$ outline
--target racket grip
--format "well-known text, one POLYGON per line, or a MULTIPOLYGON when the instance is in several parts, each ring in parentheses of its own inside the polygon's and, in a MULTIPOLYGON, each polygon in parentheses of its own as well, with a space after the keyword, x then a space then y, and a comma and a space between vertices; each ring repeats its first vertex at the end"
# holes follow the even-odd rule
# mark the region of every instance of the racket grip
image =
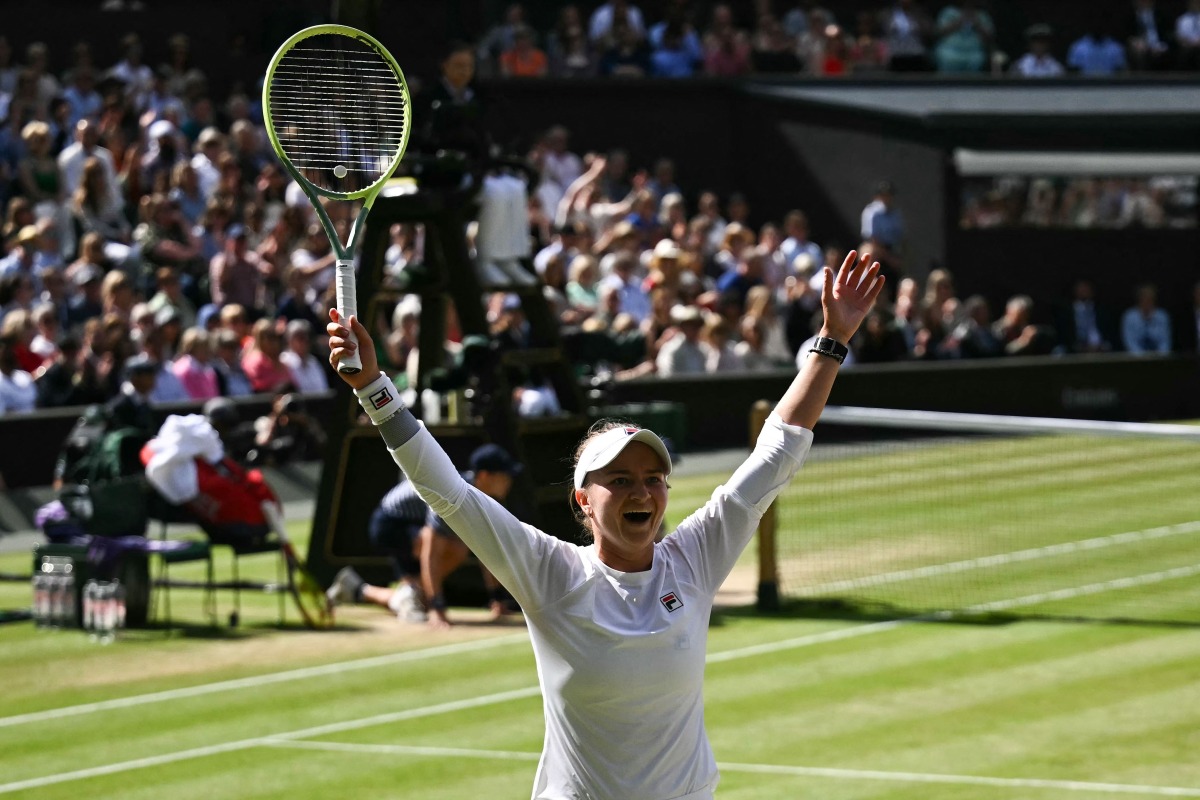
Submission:
MULTIPOLYGON (((349 316, 358 316, 356 290, 356 279, 353 261, 339 259, 336 263, 335 285, 336 289, 336 305, 339 316, 345 325, 349 328, 349 316)), ((361 371, 362 363, 360 355, 357 351, 351 355, 340 360, 338 366, 338 372, 346 374, 355 374, 361 371)), ((351 331, 350 337, 357 345, 357 339, 351 331)))

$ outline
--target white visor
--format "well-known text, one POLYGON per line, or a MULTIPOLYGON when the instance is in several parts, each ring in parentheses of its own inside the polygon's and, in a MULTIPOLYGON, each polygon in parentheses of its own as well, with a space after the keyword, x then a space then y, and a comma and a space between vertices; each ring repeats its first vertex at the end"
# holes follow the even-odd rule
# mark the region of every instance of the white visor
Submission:
POLYGON ((672 469, 672 462, 668 451, 661 438, 652 431, 631 426, 623 426, 610 429, 597 436, 586 446, 577 463, 574 474, 574 485, 576 489, 583 488, 588 472, 605 467, 618 457, 631 442, 640 442, 650 446, 663 462, 665 475, 669 475, 672 469))

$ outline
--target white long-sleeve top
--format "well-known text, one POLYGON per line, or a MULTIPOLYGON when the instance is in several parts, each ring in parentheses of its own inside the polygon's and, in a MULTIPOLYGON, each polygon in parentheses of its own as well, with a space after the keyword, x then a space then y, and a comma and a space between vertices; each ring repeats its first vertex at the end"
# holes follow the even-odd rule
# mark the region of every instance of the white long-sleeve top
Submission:
POLYGON ((803 463, 812 441, 812 431, 789 425, 771 414, 750 456, 706 503, 656 546, 650 571, 623 573, 600 563, 594 547, 570 544, 522 522, 464 480, 435 439, 424 429, 390 452, 434 512, 441 516, 521 604, 529 625, 543 698, 546 731, 533 791, 534 800, 594 799, 599 800, 705 800, 712 797, 719 776, 704 726, 702 688, 709 617, 715 594, 750 540, 762 514, 803 463))

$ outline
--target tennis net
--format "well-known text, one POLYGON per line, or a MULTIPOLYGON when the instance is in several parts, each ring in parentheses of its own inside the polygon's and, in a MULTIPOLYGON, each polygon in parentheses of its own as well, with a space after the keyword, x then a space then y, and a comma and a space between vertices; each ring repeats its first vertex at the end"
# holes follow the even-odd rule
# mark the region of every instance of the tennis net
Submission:
POLYGON ((817 614, 848 614, 888 617, 988 615, 1184 623, 1200 622, 1200 427, 829 407, 817 427, 814 447, 799 477, 780 495, 759 532, 760 606, 804 607, 817 614))

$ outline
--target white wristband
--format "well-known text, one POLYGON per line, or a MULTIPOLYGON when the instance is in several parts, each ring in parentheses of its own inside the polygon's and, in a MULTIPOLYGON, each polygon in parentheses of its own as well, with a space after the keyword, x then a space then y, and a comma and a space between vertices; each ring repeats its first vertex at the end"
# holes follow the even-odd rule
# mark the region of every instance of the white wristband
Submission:
POLYGON ((373 422, 377 426, 404 409, 403 403, 399 400, 397 388, 385 373, 380 373, 379 377, 362 389, 354 390, 361 405, 373 422))

